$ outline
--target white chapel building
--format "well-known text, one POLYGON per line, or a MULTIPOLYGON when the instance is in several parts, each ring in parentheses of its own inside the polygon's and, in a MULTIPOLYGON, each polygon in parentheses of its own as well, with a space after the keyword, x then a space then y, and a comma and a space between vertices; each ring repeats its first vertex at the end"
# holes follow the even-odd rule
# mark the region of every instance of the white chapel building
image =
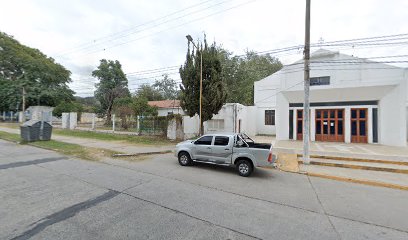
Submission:
MULTIPOLYGON (((398 146, 407 146, 407 93, 408 69, 372 61, 322 49, 312 53, 310 67, 310 82, 311 123, 310 128, 312 141, 330 141, 350 143, 375 143, 398 146)), ((277 140, 302 140, 303 102, 303 59, 282 68, 280 71, 254 83, 254 104, 256 108, 256 134, 267 134, 276 135, 277 140)))

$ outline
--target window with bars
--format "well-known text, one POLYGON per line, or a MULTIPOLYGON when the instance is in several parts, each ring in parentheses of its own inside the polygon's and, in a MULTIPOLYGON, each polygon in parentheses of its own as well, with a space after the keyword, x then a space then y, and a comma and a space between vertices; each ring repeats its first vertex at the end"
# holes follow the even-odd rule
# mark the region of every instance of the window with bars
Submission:
POLYGON ((275 125, 275 110, 265 110, 265 125, 275 125))

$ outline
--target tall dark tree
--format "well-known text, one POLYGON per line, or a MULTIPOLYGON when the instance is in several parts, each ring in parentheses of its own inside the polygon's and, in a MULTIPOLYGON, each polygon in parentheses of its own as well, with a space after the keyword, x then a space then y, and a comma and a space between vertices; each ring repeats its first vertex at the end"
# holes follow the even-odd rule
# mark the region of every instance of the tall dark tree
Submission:
POLYGON ((61 65, 55 62, 52 58, 48 57, 40 51, 21 44, 11 36, 0 31, 0 111, 14 111, 22 109, 22 101, 23 87, 25 88, 26 96, 26 107, 33 105, 42 105, 55 106, 62 102, 70 102, 74 100, 73 96, 74 92, 67 85, 71 80, 69 71, 61 65))
POLYGON ((196 114, 200 114, 199 110, 200 100, 200 58, 202 53, 202 113, 201 132, 203 129, 203 122, 212 119, 213 115, 218 113, 221 108, 226 101, 226 88, 223 79, 221 62, 219 58, 220 54, 215 43, 210 46, 209 47, 205 38, 203 43, 198 43, 198 49, 191 51, 189 42, 185 63, 179 70, 182 81, 180 94, 181 106, 191 118, 196 114))
POLYGON ((120 62, 116 60, 114 61, 110 60, 102 59, 97 69, 92 72, 92 76, 97 78, 99 81, 96 85, 97 90, 95 92, 95 96, 99 101, 103 110, 105 111, 107 119, 107 123, 111 123, 111 116, 115 99, 130 96, 130 93, 128 87, 128 81, 125 74, 122 70, 120 62))

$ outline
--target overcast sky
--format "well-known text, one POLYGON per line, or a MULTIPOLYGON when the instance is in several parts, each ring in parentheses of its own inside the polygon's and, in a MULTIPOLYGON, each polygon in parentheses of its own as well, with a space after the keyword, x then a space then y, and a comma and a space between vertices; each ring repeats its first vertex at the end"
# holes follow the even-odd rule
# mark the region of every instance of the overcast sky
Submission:
MULTIPOLYGON (((93 86, 96 80, 91 77, 91 73, 103 58, 120 61, 125 73, 139 72, 138 75, 128 77, 131 90, 137 88, 138 84, 154 81, 163 71, 140 72, 146 70, 183 65, 187 48, 186 34, 190 34, 195 39, 202 39, 205 32, 209 41, 215 40, 218 44, 238 55, 243 54, 246 50, 263 51, 303 44, 304 36, 305 0, 208 0, 204 1, 192 0, 158 0, 154 1, 140 0, 117 0, 113 1, 77 0, 64 1, 46 0, 18 0, 10 1, 2 0, 0 19, 0 30, 14 37, 22 43, 31 47, 37 48, 63 65, 73 73, 71 87, 80 96, 93 95, 93 86)), ((408 0, 312 0, 311 13, 311 41, 317 43, 321 38, 325 42, 348 39, 408 33, 408 0)), ((360 57, 369 57, 408 54, 408 44, 403 43, 396 46, 370 48, 356 47, 330 47, 329 49, 360 57)), ((285 65, 301 58, 301 50, 277 56, 285 65)), ((176 68, 169 68, 163 72, 169 72, 174 79, 179 79, 176 68)))

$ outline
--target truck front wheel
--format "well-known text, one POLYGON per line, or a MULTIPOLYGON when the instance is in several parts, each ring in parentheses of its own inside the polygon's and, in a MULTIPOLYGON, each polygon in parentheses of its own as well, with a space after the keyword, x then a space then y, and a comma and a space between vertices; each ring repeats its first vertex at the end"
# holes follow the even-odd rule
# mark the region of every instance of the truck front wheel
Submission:
POLYGON ((179 152, 178 158, 179 164, 183 166, 188 166, 192 164, 192 161, 189 154, 186 152, 181 152, 180 154, 179 152))
POLYGON ((253 169, 253 167, 250 161, 246 160, 239 160, 236 165, 236 169, 237 169, 239 175, 244 177, 248 177, 252 173, 253 169))

